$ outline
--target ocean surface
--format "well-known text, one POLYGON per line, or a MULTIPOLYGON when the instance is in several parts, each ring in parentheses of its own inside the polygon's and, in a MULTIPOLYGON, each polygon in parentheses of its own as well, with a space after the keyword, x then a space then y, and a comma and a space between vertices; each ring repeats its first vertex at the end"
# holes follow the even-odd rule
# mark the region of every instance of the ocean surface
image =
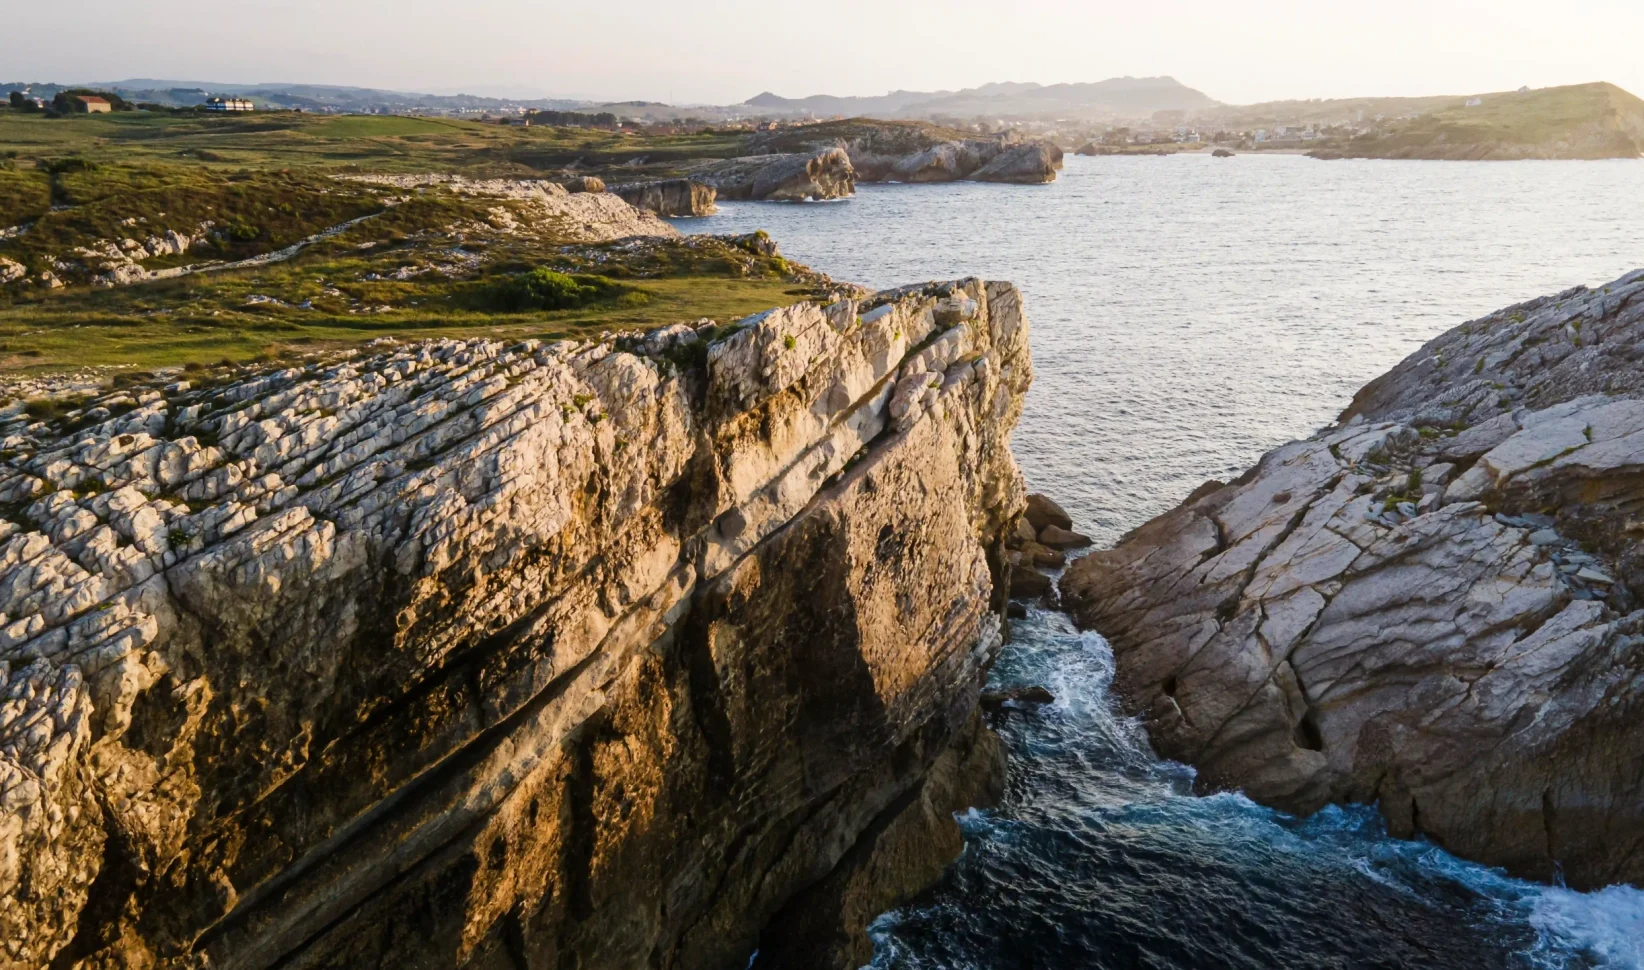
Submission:
MULTIPOLYGON (((802 205, 724 203, 716 216, 675 222, 686 232, 770 231, 787 255, 841 279, 882 287, 970 275, 1016 282, 1026 297, 1037 378, 1013 446, 1031 488, 1055 496, 1102 545, 1173 506, 1205 479, 1234 477, 1268 449, 1331 422, 1359 387, 1444 330, 1507 305, 1579 284, 1600 285, 1644 265, 1644 162, 1320 162, 1297 156, 1073 158, 1050 186, 865 185, 853 200, 802 205)), ((1237 794, 1193 795, 1191 768, 1160 760, 1109 696, 1113 655, 1099 634, 1075 632, 1060 614, 1037 610, 1013 625, 1013 640, 992 674, 998 685, 1046 684, 1058 698, 1052 706, 1009 715, 999 726, 1010 753, 1010 785, 1001 806, 963 817, 967 849, 937 888, 874 924, 874 970, 1128 968, 1644 968, 1644 892, 1622 886, 1587 894, 1523 882, 1453 857, 1427 842, 1388 839, 1373 809, 1330 809, 1304 820, 1263 808, 1237 794)))

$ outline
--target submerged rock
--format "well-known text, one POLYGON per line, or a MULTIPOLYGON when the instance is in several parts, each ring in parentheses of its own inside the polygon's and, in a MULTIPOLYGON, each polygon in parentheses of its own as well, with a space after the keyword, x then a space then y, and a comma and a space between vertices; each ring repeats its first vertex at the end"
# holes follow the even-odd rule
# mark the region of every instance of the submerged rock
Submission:
POLYGON ((1013 707, 1018 709, 1034 707, 1055 702, 1055 695, 1044 686, 1032 686, 984 691, 980 697, 980 706, 985 712, 996 714, 1013 707))
POLYGON ((1000 749, 978 714, 977 691, 1002 641, 1006 533, 1026 502, 1007 441, 1031 377, 1026 325, 1013 287, 973 280, 903 289, 861 301, 779 308, 720 329, 707 323, 597 343, 438 341, 394 345, 220 385, 122 389, 54 422, 35 421, 17 402, 0 412, 0 592, 0 940, 9 966, 275 967, 743 967, 755 946, 830 966, 864 962, 866 918, 918 892, 961 847, 953 811, 997 789, 1000 749), (958 304, 969 316, 940 325, 937 310, 958 304))
POLYGON ((1636 515, 1644 495, 1644 374, 1631 351, 1644 344, 1643 270, 1598 290, 1579 288, 1498 312, 1440 336, 1360 392, 1337 426, 1275 450, 1234 484, 1211 483, 1178 508, 1070 567, 1061 590, 1075 620, 1110 639, 1119 665, 1115 685, 1129 710, 1143 714, 1161 754, 1197 765, 1204 786, 1236 788, 1287 811, 1310 812, 1329 802, 1378 802, 1394 834, 1425 833, 1458 854, 1546 880, 1560 874, 1581 889, 1644 878, 1644 561, 1636 515))

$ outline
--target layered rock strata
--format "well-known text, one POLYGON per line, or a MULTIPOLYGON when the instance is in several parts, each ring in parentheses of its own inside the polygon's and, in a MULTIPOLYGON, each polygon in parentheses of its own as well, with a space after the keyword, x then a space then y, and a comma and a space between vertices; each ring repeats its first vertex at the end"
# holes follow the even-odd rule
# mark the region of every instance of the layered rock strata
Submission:
POLYGON ((1061 590, 1077 621, 1108 636, 1118 657, 1117 688, 1130 709, 1143 714, 1161 754, 1196 764, 1206 787, 1235 787, 1288 811, 1309 812, 1330 801, 1378 803, 1395 835, 1425 834, 1462 855, 1545 880, 1561 874, 1579 888, 1644 880, 1644 529, 1644 274, 1643 270, 1596 290, 1579 288, 1501 311, 1442 335, 1361 391, 1338 425, 1274 451, 1234 484, 1208 483, 1179 508, 1069 568, 1061 590))
POLYGON ((703 182, 682 178, 616 185, 607 190, 634 207, 665 217, 693 217, 709 215, 716 211, 715 203, 717 196, 715 188, 703 182))
POLYGON ((854 194, 856 175, 849 156, 841 149, 834 147, 812 152, 749 156, 708 163, 693 171, 689 180, 711 186, 720 198, 735 200, 778 201, 818 201, 845 198, 854 194))
POLYGON ((774 310, 727 327, 681 325, 604 343, 427 342, 220 385, 117 391, 50 425, 7 411, 0 550, 0 967, 744 967, 754 949, 828 967, 863 957, 862 920, 923 886, 959 846, 951 811, 991 788, 1000 752, 976 713, 978 686, 1001 641, 1006 530, 1025 502, 1007 441, 1031 377, 1025 321, 1012 286, 968 281, 774 310))

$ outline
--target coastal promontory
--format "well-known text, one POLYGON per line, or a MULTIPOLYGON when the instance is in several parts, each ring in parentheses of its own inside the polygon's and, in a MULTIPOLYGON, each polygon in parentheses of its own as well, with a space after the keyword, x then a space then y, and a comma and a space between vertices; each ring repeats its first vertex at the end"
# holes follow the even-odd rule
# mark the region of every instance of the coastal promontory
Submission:
POLYGON ((1204 789, 1237 788, 1285 810, 1307 814, 1330 802, 1375 802, 1396 836, 1426 835, 1453 852, 1523 875, 1588 888, 1644 879, 1644 610, 1644 553, 1639 522, 1644 476, 1644 270, 1595 289, 1580 287, 1502 310, 1446 332, 1361 391, 1336 425, 1274 450, 1235 482, 1207 482, 1176 509, 1070 567, 1060 590, 1075 619, 1110 639, 1118 661, 1117 689, 1128 709, 1142 715, 1161 754, 1196 765, 1204 789))

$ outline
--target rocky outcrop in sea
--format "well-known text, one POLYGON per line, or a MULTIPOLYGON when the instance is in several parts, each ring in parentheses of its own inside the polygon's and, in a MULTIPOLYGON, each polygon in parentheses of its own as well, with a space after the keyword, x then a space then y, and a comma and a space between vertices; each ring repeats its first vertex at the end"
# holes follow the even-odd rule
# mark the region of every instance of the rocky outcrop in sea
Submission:
POLYGON ((1209 482, 1178 508, 1070 567, 1060 588, 1076 621, 1109 637, 1118 659, 1117 689, 1130 709, 1142 715, 1161 754, 1197 765, 1206 788, 1241 788, 1258 800, 1299 813, 1333 802, 1376 802, 1395 835, 1426 834, 1453 852, 1543 880, 1561 877, 1580 889, 1644 878, 1644 545, 1640 544, 1644 482, 1644 270, 1597 289, 1578 288, 1500 311, 1447 332, 1362 390, 1337 425, 1275 450, 1235 483, 1209 482))
POLYGON ((119 389, 47 423, 9 406, 0 427, 0 965, 11 967, 744 967, 755 948, 789 966, 836 966, 866 958, 865 921, 926 885, 960 847, 953 811, 987 798, 1000 778, 999 748, 978 714, 978 688, 1002 640, 1006 533, 1025 497, 1007 442, 1032 375, 1020 298, 1010 285, 970 280, 777 309, 722 327, 707 321, 589 343, 450 341, 392 345, 241 380, 119 389))
POLYGON ((791 129, 754 138, 751 150, 788 151, 839 148, 845 152, 858 180, 869 182, 935 182, 965 180, 1022 183, 1043 183, 1054 181, 1064 162, 1062 150, 1047 140, 1024 140, 1014 131, 983 137, 969 137, 962 132, 920 122, 892 122, 859 119, 791 129))

